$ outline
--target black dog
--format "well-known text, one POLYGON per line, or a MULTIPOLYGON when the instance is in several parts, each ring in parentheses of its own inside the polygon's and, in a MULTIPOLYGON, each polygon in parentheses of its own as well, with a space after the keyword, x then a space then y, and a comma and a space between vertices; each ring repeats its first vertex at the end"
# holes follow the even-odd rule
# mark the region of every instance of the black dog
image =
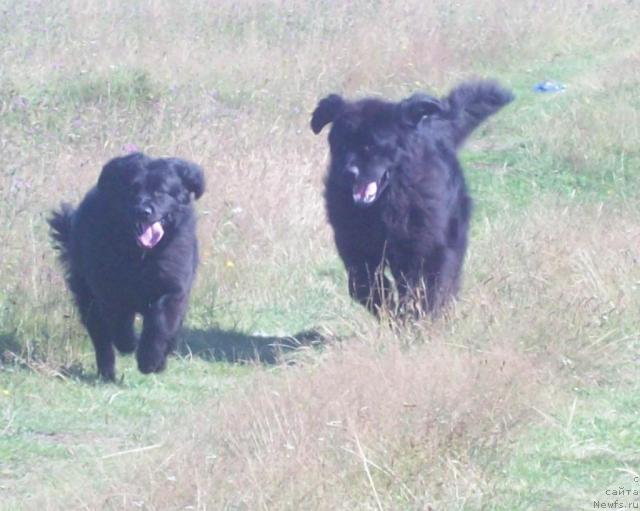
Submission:
POLYGON ((383 270, 389 266, 400 297, 400 310, 406 310, 410 303, 417 304, 417 312, 437 313, 457 291, 466 248, 471 206, 462 170, 456 154, 459 147, 469 134, 483 121, 513 99, 512 94, 493 81, 473 81, 464 83, 452 90, 448 97, 440 99, 419 93, 397 103, 368 98, 350 103, 334 93, 321 100, 312 115, 311 128, 317 135, 327 123, 332 123, 329 139, 331 160, 325 184, 325 198, 329 221, 333 229, 338 252, 348 272, 349 289, 351 296, 377 314, 382 304, 391 302, 391 285, 383 270))
POLYGON ((139 152, 111 160, 103 169, 97 184, 86 196, 76 210, 66 203, 48 219, 66 271, 66 279, 95 348, 98 372, 106 381, 115 379, 114 345, 122 353, 137 351, 138 367, 142 373, 158 372, 164 369, 167 355, 173 348, 174 337, 183 320, 198 261, 197 244, 192 196, 199 198, 204 190, 204 174, 198 165, 176 158, 152 159, 139 152), (139 343, 134 331, 135 313, 142 314, 144 321, 139 343))

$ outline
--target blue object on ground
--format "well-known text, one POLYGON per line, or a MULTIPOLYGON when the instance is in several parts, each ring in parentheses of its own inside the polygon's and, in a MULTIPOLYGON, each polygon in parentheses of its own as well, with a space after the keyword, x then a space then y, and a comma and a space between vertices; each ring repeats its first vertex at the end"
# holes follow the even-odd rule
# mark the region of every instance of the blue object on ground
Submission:
POLYGON ((559 82, 550 80, 546 80, 538 83, 533 86, 533 91, 540 93, 552 93, 561 92, 565 90, 566 86, 559 82))

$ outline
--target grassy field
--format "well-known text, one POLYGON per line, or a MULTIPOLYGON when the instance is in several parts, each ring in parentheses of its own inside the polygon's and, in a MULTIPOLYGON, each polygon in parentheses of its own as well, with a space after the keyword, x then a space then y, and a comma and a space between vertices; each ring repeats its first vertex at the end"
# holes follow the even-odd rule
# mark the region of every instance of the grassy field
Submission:
POLYGON ((0 509, 291 510, 578 510, 623 503, 630 509, 640 508, 640 185, 640 7, 634 1, 530 1, 482 0, 475 2, 358 0, 342 3, 320 0, 129 2, 0 0, 0 441, 0 509), (373 94, 398 99, 420 89, 441 94, 463 79, 475 76, 495 77, 513 89, 518 99, 474 134, 461 155, 476 205, 463 291, 447 318, 394 328, 381 325, 348 299, 345 276, 324 217, 322 181, 328 155, 325 136, 314 137, 307 124, 318 99, 333 91, 352 97, 373 94), (179 352, 164 374, 142 377, 130 356, 118 358, 119 384, 96 382, 92 348, 68 297, 48 236, 46 214, 62 200, 76 202, 97 179, 102 164, 134 144, 154 156, 177 155, 199 162, 207 170, 208 190, 198 204, 202 262, 179 352), (296 337, 303 346, 282 363, 232 363, 226 356, 296 337), (534 94, 532 85, 547 78, 565 83, 565 93, 534 94))

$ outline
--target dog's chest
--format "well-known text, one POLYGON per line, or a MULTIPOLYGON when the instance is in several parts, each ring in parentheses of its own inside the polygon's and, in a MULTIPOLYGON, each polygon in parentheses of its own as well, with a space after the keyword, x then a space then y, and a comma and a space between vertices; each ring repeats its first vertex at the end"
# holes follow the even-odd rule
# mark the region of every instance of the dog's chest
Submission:
POLYGON ((378 253, 383 249, 387 239, 387 227, 383 218, 383 210, 377 206, 370 208, 359 208, 351 206, 346 214, 341 213, 333 215, 332 224, 337 235, 349 238, 349 244, 364 252, 378 253))
POLYGON ((154 300, 165 284, 163 280, 163 273, 157 257, 153 254, 136 250, 115 250, 97 257, 94 259, 93 286, 98 295, 110 302, 126 304, 139 310, 149 302, 154 300))

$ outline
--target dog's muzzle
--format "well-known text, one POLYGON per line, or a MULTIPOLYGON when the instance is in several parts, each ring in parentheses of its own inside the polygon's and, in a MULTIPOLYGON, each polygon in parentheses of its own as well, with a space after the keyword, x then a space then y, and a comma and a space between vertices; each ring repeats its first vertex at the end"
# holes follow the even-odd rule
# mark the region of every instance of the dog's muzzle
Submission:
POLYGON ((356 180, 353 186, 353 199, 355 204, 361 206, 368 206, 375 202, 380 196, 388 184, 389 179, 387 170, 382 175, 379 180, 364 181, 356 180))
POLYGON ((146 250, 151 250, 160 242, 164 235, 164 228, 161 220, 149 223, 147 222, 139 222, 136 227, 136 241, 140 247, 146 250))

